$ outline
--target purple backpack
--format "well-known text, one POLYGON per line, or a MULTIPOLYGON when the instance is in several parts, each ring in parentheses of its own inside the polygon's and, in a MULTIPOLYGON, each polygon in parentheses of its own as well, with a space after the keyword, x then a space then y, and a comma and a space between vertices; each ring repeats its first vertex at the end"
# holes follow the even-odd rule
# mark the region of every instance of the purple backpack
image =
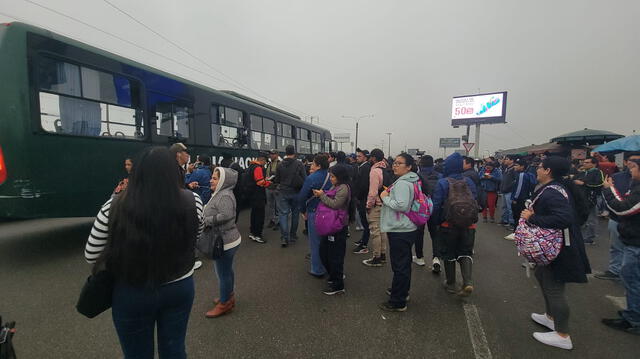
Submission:
MULTIPOLYGON (((315 222, 316 232, 321 236, 326 236, 335 234, 343 229, 343 227, 347 225, 349 220, 348 209, 333 209, 320 202, 316 209, 315 222)), ((324 193, 330 198, 334 198, 337 192, 337 187, 335 187, 324 193)), ((350 197, 350 188, 348 186, 349 193, 349 199, 350 197)))

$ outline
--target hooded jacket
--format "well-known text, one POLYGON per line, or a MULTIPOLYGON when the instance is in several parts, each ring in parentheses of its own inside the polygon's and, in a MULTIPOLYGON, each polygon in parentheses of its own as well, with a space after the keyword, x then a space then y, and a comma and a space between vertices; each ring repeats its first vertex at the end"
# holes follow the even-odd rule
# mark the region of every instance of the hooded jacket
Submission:
POLYGON ((447 178, 451 178, 459 180, 464 178, 472 193, 473 198, 477 198, 477 189, 472 179, 463 176, 463 159, 461 155, 457 153, 454 153, 449 156, 446 159, 443 166, 444 178, 440 179, 438 182, 432 198, 434 206, 434 210, 431 218, 437 226, 441 224, 445 221, 443 207, 449 195, 449 183, 447 178))
POLYGON ((419 180, 419 176, 415 172, 410 172, 397 179, 390 188, 389 196, 382 199, 383 206, 381 212, 381 232, 410 232, 415 231, 418 227, 403 213, 409 211, 413 203, 414 195, 414 183, 419 180))
POLYGON ((217 235, 221 235, 224 243, 224 250, 229 250, 241 244, 241 236, 238 230, 235 222, 236 210, 236 200, 233 191, 238 179, 238 174, 234 169, 217 167, 220 176, 218 184, 209 201, 205 206, 204 211, 204 221, 205 229, 202 235, 213 241, 217 235))

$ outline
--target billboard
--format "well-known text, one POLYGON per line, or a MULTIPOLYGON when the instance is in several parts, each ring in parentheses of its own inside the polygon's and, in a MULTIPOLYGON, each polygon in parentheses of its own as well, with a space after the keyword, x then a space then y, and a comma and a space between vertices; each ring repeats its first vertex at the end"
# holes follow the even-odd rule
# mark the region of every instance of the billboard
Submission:
POLYGON ((461 126, 481 124, 506 123, 506 112, 507 92, 498 92, 492 93, 454 97, 452 101, 452 111, 451 115, 452 121, 452 126, 461 126))
POLYGON ((350 141, 350 133, 337 133, 333 134, 333 140, 337 142, 338 143, 349 143, 350 141))
POLYGON ((459 148, 461 144, 461 139, 456 137, 457 138, 440 138, 439 143, 439 147, 442 148, 459 148))

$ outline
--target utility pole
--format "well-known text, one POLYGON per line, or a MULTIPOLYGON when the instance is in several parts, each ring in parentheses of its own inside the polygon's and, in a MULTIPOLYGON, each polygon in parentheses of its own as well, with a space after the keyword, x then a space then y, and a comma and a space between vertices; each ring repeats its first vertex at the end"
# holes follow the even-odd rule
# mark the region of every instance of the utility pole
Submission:
POLYGON ((374 117, 374 114, 368 114, 370 115, 354 116, 347 116, 343 115, 341 116, 342 118, 351 119, 355 120, 356 124, 355 129, 355 146, 356 150, 358 147, 358 143, 359 125, 359 120, 366 118, 373 117, 374 117))
POLYGON ((390 146, 391 148, 390 144, 391 145, 390 141, 392 133, 390 132, 385 133, 387 134, 388 138, 388 156, 391 156, 391 151, 390 146))

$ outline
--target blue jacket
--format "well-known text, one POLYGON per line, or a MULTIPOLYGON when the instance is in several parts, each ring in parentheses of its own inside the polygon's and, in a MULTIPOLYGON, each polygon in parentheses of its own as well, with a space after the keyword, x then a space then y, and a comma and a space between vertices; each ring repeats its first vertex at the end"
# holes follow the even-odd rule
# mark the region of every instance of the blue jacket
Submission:
POLYGON ((484 191, 489 192, 497 192, 499 188, 501 179, 501 170, 498 168, 494 168, 490 174, 490 178, 484 178, 484 169, 479 173, 480 177, 480 185, 484 191))
POLYGON ((207 204, 211 196, 210 181, 212 176, 212 172, 208 166, 200 166, 193 172, 185 176, 185 184, 188 184, 192 182, 197 182, 199 187, 193 190, 196 193, 202 198, 203 204, 207 204))
POLYGON ((303 186, 298 195, 298 203, 301 213, 311 212, 315 212, 316 208, 320 201, 318 197, 313 197, 312 189, 320 189, 327 190, 331 188, 332 184, 328 178, 323 188, 322 185, 327 177, 328 171, 324 169, 320 169, 308 176, 305 180, 303 186))
POLYGON ((537 181, 535 176, 527 171, 521 172, 516 172, 515 183, 511 196, 511 201, 523 201, 530 198, 532 193, 535 189, 537 181))
POLYGON ((447 178, 451 178, 459 180, 464 178, 472 192, 473 198, 477 198, 477 190, 475 184, 469 177, 465 177, 462 175, 463 171, 463 160, 461 155, 457 153, 454 153, 447 157, 444 163, 444 178, 440 179, 437 184, 432 199, 434 206, 434 210, 431 219, 438 225, 445 221, 443 210, 444 203, 448 197, 449 191, 449 183, 447 178))

